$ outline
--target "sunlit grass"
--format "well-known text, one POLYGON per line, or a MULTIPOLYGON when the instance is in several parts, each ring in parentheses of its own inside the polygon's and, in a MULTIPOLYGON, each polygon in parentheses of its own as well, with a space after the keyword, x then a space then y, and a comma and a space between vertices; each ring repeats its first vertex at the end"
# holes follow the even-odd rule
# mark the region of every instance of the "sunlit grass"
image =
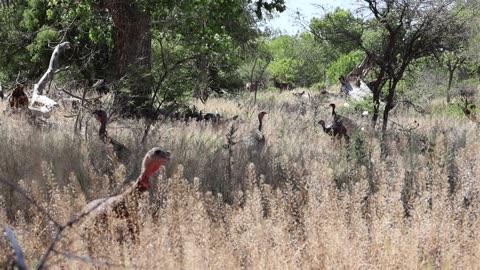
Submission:
MULTIPOLYGON (((215 125, 199 122, 188 123, 165 121, 154 125, 145 146, 139 145, 143 124, 119 119, 109 127, 109 134, 132 149, 139 163, 142 155, 154 145, 174 152, 176 157, 152 181, 152 188, 140 207, 142 228, 138 244, 127 243, 119 244, 113 236, 123 224, 110 224, 111 228, 88 243, 76 226, 66 231, 57 248, 75 254, 100 259, 132 269, 373 269, 476 269, 480 267, 479 208, 480 146, 477 127, 458 115, 428 115, 393 113, 386 144, 382 146, 379 133, 369 131, 359 134, 350 145, 334 140, 322 131, 317 123, 319 119, 332 120, 328 104, 333 101, 341 107, 344 102, 320 97, 306 99, 293 96, 291 92, 275 93, 260 93, 254 105, 252 95, 236 99, 210 99, 206 104, 194 103, 201 111, 221 113, 227 119, 239 114, 239 119, 215 125), (260 153, 245 147, 240 141, 259 125, 256 116, 259 111, 268 111, 264 127, 266 146, 260 153), (238 127, 231 165, 225 137, 231 125, 238 127)), ((25 116, 0 114, 0 176, 7 176, 21 186, 59 221, 64 222, 81 209, 87 201, 112 194, 123 182, 127 171, 135 164, 116 165, 106 158, 105 150, 97 135, 98 124, 90 120, 88 130, 79 136, 73 136, 73 120, 63 118, 60 111, 53 119, 60 121, 51 127, 39 129, 28 124, 25 116)), ((18 237, 30 266, 34 266, 50 241, 54 228, 51 223, 19 195, 4 186, 0 189, 0 222, 11 225, 18 237)), ((47 263, 50 268, 90 268, 90 265, 53 254, 47 263)), ((0 245, 0 267, 11 252, 1 240, 0 245)), ((361 117, 361 112, 350 111, 347 116, 368 126, 369 120, 361 117)))

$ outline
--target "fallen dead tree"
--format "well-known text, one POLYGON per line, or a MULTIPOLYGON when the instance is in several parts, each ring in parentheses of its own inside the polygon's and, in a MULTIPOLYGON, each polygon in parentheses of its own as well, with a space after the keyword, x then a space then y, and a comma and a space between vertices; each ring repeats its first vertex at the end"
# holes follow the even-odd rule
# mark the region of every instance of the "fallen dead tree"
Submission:
POLYGON ((28 107, 31 111, 48 118, 53 108, 59 104, 52 99, 42 94, 47 84, 53 79, 54 75, 69 68, 68 66, 64 68, 59 68, 58 65, 60 54, 66 49, 70 48, 70 42, 63 42, 56 46, 53 52, 50 60, 48 69, 36 84, 35 83, 30 103, 28 107))
POLYGON ((364 80, 374 63, 372 57, 366 56, 359 65, 352 70, 347 76, 340 76, 339 80, 341 84, 341 92, 345 93, 348 96, 356 100, 359 100, 363 98, 372 94, 371 89, 364 80))

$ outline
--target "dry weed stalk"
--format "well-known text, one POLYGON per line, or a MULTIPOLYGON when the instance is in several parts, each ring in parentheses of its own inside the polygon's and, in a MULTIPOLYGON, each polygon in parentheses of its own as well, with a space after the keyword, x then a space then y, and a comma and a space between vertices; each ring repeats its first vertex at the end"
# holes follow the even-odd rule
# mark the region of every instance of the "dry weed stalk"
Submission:
MULTIPOLYGON (((291 93, 277 96, 260 94, 257 104, 272 113, 265 131, 270 141, 261 155, 254 155, 234 144, 230 153, 222 144, 230 144, 223 131, 200 123, 163 123, 160 128, 153 127, 149 135, 176 150, 178 163, 170 164, 154 184, 154 190, 142 206, 140 220, 143 228, 138 234, 138 245, 118 245, 112 234, 122 223, 106 227, 108 232, 93 240, 97 250, 95 263, 82 255, 88 252, 84 239, 73 230, 64 231, 48 258, 48 266, 52 268, 89 268, 93 265, 109 268, 108 262, 139 269, 178 269, 182 268, 223 269, 249 268, 302 269, 419 269, 439 269, 444 268, 479 269, 480 210, 480 186, 478 181, 480 153, 479 135, 475 128, 461 117, 398 115, 396 121, 401 127, 391 129, 386 155, 382 156, 379 138, 373 134, 362 134, 358 140, 352 137, 350 146, 335 145, 312 125, 315 112, 308 109, 303 117, 291 102, 291 93), (229 193, 222 189, 227 176, 234 179, 229 193), (453 129, 447 126, 454 121, 461 125, 453 129), (420 127, 409 127, 416 120, 420 127)), ((63 131, 51 130, 37 145, 27 146, 34 129, 13 131, 14 120, 6 120, 0 129, 0 139, 8 144, 0 144, 0 151, 10 158, 0 161, 0 172, 22 181, 19 185, 44 209, 63 227, 83 201, 108 195, 106 172, 100 165, 98 144, 73 144, 63 131), (40 157, 34 159, 22 154, 29 151, 39 153, 40 157), (50 139, 56 138, 56 146, 50 139)), ((15 194, 9 197, 8 191, 0 190, 0 220, 8 220, 24 252, 27 266, 41 259, 38 247, 45 251, 58 230, 41 211, 34 207, 24 207, 26 200, 15 194)), ((232 115, 245 115, 233 100, 209 100, 212 104, 232 115)), ((115 136, 124 141, 135 141, 134 132, 126 132, 115 136)), ((329 111, 319 109, 317 119, 329 117, 329 111)), ((132 123, 132 130, 141 131, 143 125, 132 123)), ((121 170, 115 167, 113 174, 121 178, 121 170)), ((249 124, 239 125, 239 132, 245 131, 249 124)))
MULTIPOLYGON (((0 183, 12 188, 15 192, 19 194, 24 198, 55 226, 56 230, 51 239, 46 249, 34 269, 43 269, 49 257, 52 252, 63 255, 69 255, 65 258, 80 260, 91 263, 112 266, 116 265, 111 263, 98 261, 87 257, 77 256, 56 249, 56 245, 60 240, 65 230, 73 226, 79 222, 85 217, 87 216, 97 208, 102 206, 102 204, 97 205, 91 209, 76 216, 64 223, 58 222, 49 212, 30 196, 21 188, 8 179, 0 178, 0 183)), ((16 240, 13 231, 6 225, 4 225, 4 229, 8 235, 13 247, 14 247, 17 258, 16 263, 20 269, 27 269, 23 257, 23 253, 20 246, 16 240)))

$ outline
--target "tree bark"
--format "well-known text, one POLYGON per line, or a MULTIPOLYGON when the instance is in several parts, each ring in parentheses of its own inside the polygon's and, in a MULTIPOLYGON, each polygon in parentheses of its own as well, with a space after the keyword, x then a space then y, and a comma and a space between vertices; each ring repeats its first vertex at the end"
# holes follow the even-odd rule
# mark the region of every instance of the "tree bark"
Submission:
POLYGON ((449 74, 447 89, 447 104, 449 104, 451 99, 451 93, 450 93, 453 82, 453 78, 455 74, 455 72, 463 63, 466 59, 466 57, 460 57, 462 58, 457 58, 454 62, 454 63, 449 62, 447 63, 447 67, 449 74))
POLYGON ((38 82, 38 83, 34 85, 34 89, 30 101, 30 103, 28 107, 32 113, 33 112, 40 114, 43 116, 48 118, 53 107, 57 105, 57 102, 49 98, 45 95, 42 95, 44 90, 49 82, 53 79, 54 75, 60 71, 68 69, 68 67, 63 69, 59 69, 58 64, 61 53, 66 49, 70 48, 70 42, 64 42, 57 45, 54 50, 50 59, 49 66, 47 70, 38 82))
POLYGON ((121 93, 117 104, 121 106, 123 111, 128 114, 139 115, 144 115, 149 110, 147 109, 151 85, 149 73, 151 69, 151 53, 152 49, 151 44, 151 15, 148 11, 143 10, 142 6, 132 1, 120 0, 110 0, 104 2, 107 9, 112 17, 114 28, 114 67, 113 76, 118 80, 127 77, 127 87, 131 93, 121 93))
POLYGON ((193 94, 193 97, 200 99, 201 102, 205 104, 208 99, 209 95, 210 80, 209 67, 209 62, 206 55, 199 55, 196 60, 196 65, 198 69, 198 77, 195 86, 193 94))
POLYGON ((447 89, 447 95, 446 100, 448 105, 449 104, 451 99, 451 94, 450 92, 453 80, 453 76, 454 76, 455 69, 449 67, 449 75, 447 89))
POLYGON ((391 79, 394 81, 390 81, 388 87, 388 94, 386 98, 386 103, 383 115, 382 131, 384 134, 387 129, 388 123, 389 113, 394 107, 394 99, 396 87, 396 85, 398 81, 394 79, 391 79))
POLYGON ((368 86, 371 90, 373 95, 374 111, 372 117, 371 124, 373 129, 375 129, 378 118, 380 114, 379 109, 380 111, 380 99, 381 89, 383 85, 381 79, 383 77, 383 73, 382 71, 380 75, 379 75, 377 80, 368 83, 368 86))
MULTIPOLYGON (((258 57, 256 57, 254 63, 253 67, 252 67, 249 80, 250 84, 250 86, 253 86, 254 81, 253 80, 254 71, 256 67, 258 59, 258 57)), ((259 87, 257 80, 255 80, 254 98, 254 106, 256 103, 257 97, 258 85, 259 87)), ((250 90, 251 92, 251 89, 250 90)))

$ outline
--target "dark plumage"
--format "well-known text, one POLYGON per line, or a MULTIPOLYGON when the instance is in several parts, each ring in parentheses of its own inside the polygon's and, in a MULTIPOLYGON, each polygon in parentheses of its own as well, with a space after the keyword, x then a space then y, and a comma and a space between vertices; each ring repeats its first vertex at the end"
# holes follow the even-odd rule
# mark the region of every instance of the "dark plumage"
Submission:
POLYGON ((336 105, 333 103, 332 103, 329 105, 332 109, 332 113, 331 113, 333 117, 334 122, 343 122, 343 120, 344 120, 342 116, 338 115, 336 112, 336 105))
POLYGON ((9 99, 10 107, 16 107, 14 108, 24 107, 28 106, 28 98, 23 89, 24 89, 24 86, 21 84, 17 84, 16 88, 15 89, 9 99))
POLYGON ((221 117, 220 114, 216 113, 218 114, 210 113, 206 113, 203 118, 203 120, 208 121, 215 123, 219 121, 220 121, 221 117))
POLYGON ((119 142, 108 136, 106 128, 108 120, 107 113, 103 110, 96 110, 92 112, 96 117, 99 122, 100 122, 99 135, 100 138, 103 142, 112 146, 114 157, 118 159, 121 163, 126 164, 129 162, 132 155, 131 151, 123 144, 119 142))
POLYGON ((263 111, 258 114, 258 118, 259 122, 258 131, 256 131, 254 132, 255 138, 258 142, 265 142, 265 137, 262 130, 263 124, 263 119, 266 114, 268 114, 269 113, 263 111))
POLYGON ((253 130, 250 135, 246 140, 246 143, 250 146, 258 146, 262 147, 265 144, 266 140, 262 130, 263 126, 263 119, 267 113, 268 112, 263 111, 258 114, 258 116, 259 124, 258 129, 253 130))
POLYGON ((319 123, 322 127, 324 132, 329 135, 334 137, 338 139, 345 138, 346 141, 349 141, 349 136, 347 130, 343 124, 338 122, 327 126, 326 125, 324 120, 320 120, 319 123))
POLYGON ((477 117, 475 112, 476 106, 473 104, 469 106, 468 106, 467 102, 464 107, 462 106, 460 106, 463 112, 466 116, 469 119, 473 122, 477 124, 480 124, 480 122, 477 117), (469 107, 471 108, 468 108, 469 107))
POLYGON ((326 125, 326 124, 324 120, 320 120, 318 123, 322 126, 324 132, 329 135, 332 136, 334 136, 333 129, 331 125, 327 126, 326 125))
POLYGON ((348 143, 351 133, 357 130, 358 130, 358 126, 350 119, 346 117, 339 115, 336 111, 336 107, 334 103, 332 103, 329 106, 332 108, 332 112, 333 122, 331 126, 333 133, 334 136, 340 139, 340 138, 344 137, 348 143))

